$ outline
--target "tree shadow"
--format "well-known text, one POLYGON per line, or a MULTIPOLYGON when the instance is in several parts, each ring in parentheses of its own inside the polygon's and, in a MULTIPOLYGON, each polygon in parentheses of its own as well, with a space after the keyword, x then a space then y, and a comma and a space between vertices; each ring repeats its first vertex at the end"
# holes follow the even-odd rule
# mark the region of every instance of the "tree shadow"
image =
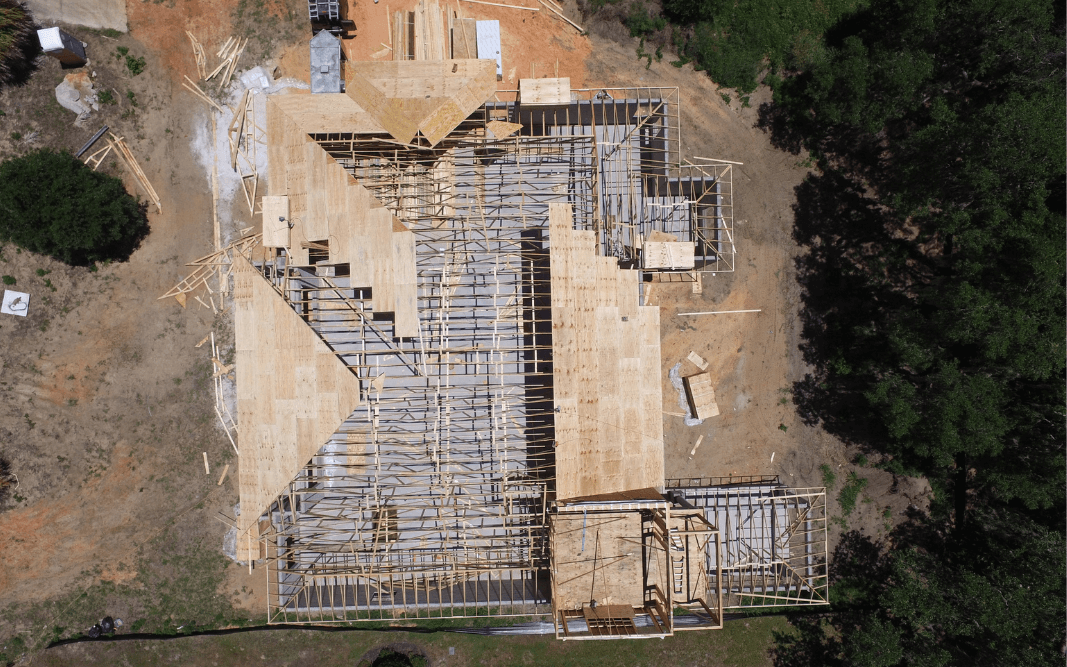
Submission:
POLYGON ((5 10, 9 13, 19 10, 23 11, 23 17, 5 20, 0 16, 0 36, 11 42, 0 58, 0 86, 11 86, 18 87, 26 84, 37 69, 42 52, 36 31, 39 27, 33 21, 28 10, 22 5, 12 0, 0 0, 0 10, 5 10))

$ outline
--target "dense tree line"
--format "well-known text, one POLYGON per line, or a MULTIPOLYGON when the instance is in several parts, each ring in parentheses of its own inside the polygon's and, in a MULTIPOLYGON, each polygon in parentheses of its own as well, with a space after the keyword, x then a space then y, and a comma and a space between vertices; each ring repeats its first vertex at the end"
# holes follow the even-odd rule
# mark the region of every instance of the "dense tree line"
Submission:
POLYGON ((809 420, 864 448, 893 473, 926 476, 936 491, 930 513, 916 512, 883 546, 849 534, 832 562, 833 613, 797 622, 801 634, 781 638, 777 656, 780 665, 1037 665, 1062 663, 1064 646, 1065 322, 1065 191, 1064 16, 1062 3, 1027 0, 876 0, 837 21, 776 86, 774 104, 761 109, 761 122, 782 148, 812 151, 820 167, 797 189, 795 238, 806 250, 798 264, 804 295, 804 353, 814 372, 796 387, 798 409, 809 420))

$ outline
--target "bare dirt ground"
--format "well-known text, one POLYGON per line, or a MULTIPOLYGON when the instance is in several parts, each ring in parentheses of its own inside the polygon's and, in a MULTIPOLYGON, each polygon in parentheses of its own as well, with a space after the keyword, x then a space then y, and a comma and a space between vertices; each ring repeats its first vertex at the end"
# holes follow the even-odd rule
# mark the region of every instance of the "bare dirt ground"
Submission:
MULTIPOLYGON (((0 507, 0 613, 7 623, 0 639, 19 638, 26 646, 79 633, 105 614, 126 618, 128 628, 171 632, 192 622, 206 627, 262 621, 265 608, 263 577, 230 564, 219 554, 226 525, 217 514, 230 514, 237 499, 234 469, 223 486, 215 485, 222 465, 237 461, 213 414, 208 352, 193 346, 212 330, 223 341, 233 338, 226 316, 155 299, 186 273, 184 263, 211 251, 211 185, 192 143, 207 121, 201 103, 179 87, 183 75, 196 76, 185 29, 192 30, 211 54, 234 32, 252 37, 242 68, 260 64, 278 68, 276 75, 307 79, 306 4, 292 0, 171 0, 165 3, 128 2, 130 34, 115 38, 69 25, 66 29, 88 43, 98 86, 116 97, 81 128, 73 127, 74 114, 58 107, 52 91, 62 78, 58 64, 46 59, 26 87, 0 90, 0 159, 43 146, 75 151, 104 122, 127 140, 163 201, 163 213, 150 212, 151 234, 129 261, 90 272, 4 246, 0 269, 32 296, 30 317, 0 319, 0 454, 9 459, 20 485, 0 507), (133 77, 114 54, 120 45, 147 59, 146 73, 133 77), (212 474, 204 474, 202 452, 207 452, 212 474)), ((652 302, 662 308, 664 411, 679 411, 666 371, 680 361, 684 375, 697 371, 684 357, 693 350, 709 361, 721 415, 689 428, 677 417, 666 415, 667 477, 778 474, 791 486, 822 486, 824 464, 838 476, 828 511, 841 516, 834 497, 849 470, 870 481, 854 513, 835 522, 830 545, 844 523, 876 536, 911 503, 922 503, 924 485, 850 463, 851 453, 819 429, 801 424, 790 402, 790 388, 806 371, 797 351, 799 295, 793 276, 797 247, 791 238, 793 187, 804 178, 803 158, 775 150, 756 125, 755 109, 769 94, 759 90, 748 109, 722 100, 713 81, 689 68, 636 58, 637 40, 579 37, 574 29, 544 14, 464 4, 463 16, 501 19, 504 66, 502 89, 515 87, 518 77, 559 75, 571 77, 573 86, 677 86, 681 89, 684 154, 743 161, 734 171, 737 271, 707 280, 699 296, 686 284, 656 286, 652 302), (752 308, 762 313, 686 318, 677 312, 752 308), (692 460, 688 453, 699 435, 705 438, 692 460)), ((367 57, 388 42, 385 16, 408 5, 378 3, 351 7, 358 34, 344 45, 350 56, 367 57)), ((252 223, 241 200, 230 207, 235 226, 252 223)), ((102 168, 123 177, 132 193, 137 185, 111 161, 102 168)))

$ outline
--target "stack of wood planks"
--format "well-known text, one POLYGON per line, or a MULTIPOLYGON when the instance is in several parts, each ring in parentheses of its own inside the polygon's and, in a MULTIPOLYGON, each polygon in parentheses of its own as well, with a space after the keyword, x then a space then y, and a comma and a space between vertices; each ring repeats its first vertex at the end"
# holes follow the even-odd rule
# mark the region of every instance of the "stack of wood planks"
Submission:
POLYGON ((393 60, 445 60, 451 51, 446 30, 446 18, 439 5, 431 0, 419 0, 413 12, 398 11, 394 14, 391 30, 393 60))

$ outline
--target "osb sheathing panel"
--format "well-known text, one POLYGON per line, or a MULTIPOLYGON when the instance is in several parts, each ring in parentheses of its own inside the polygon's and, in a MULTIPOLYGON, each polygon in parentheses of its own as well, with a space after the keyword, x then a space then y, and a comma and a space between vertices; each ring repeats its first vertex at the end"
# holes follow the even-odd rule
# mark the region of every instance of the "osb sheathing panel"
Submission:
POLYGON ((243 510, 237 520, 239 532, 248 530, 357 407, 360 402, 360 381, 244 257, 235 258, 234 283, 238 436, 239 457, 238 466, 240 502, 243 510))
POLYGON ((595 599, 598 605, 620 604, 641 607, 644 602, 642 558, 643 554, 641 513, 637 511, 622 511, 610 513, 597 513, 586 516, 580 513, 561 513, 552 517, 550 537, 553 553, 554 578, 553 597, 556 608, 565 610, 578 609, 595 599))
MULTIPOLYGON (((291 231, 288 250, 295 265, 306 266, 310 262, 308 243, 328 241, 330 264, 349 264, 352 287, 371 287, 374 311, 394 313, 394 336, 413 337, 418 334, 417 295, 414 234, 405 227, 365 188, 319 146, 299 124, 304 116, 287 114, 294 109, 305 115, 315 108, 307 100, 296 106, 285 96, 277 100, 268 97, 268 143, 271 159, 269 177, 269 194, 289 197, 291 231)), ((337 103, 330 95, 307 96, 311 102, 318 98, 327 98, 324 103, 327 108, 337 103)))
POLYGON ((553 350, 557 492, 559 499, 664 486, 664 468, 658 308, 638 306, 637 271, 619 269, 615 260, 598 256, 594 231, 573 231, 570 205, 554 204, 550 206, 550 249, 553 350))
POLYGON ((346 69, 346 93, 398 141, 409 144, 419 132, 434 146, 496 92, 495 62, 490 60, 459 59, 436 61, 409 61, 351 62, 346 69))

